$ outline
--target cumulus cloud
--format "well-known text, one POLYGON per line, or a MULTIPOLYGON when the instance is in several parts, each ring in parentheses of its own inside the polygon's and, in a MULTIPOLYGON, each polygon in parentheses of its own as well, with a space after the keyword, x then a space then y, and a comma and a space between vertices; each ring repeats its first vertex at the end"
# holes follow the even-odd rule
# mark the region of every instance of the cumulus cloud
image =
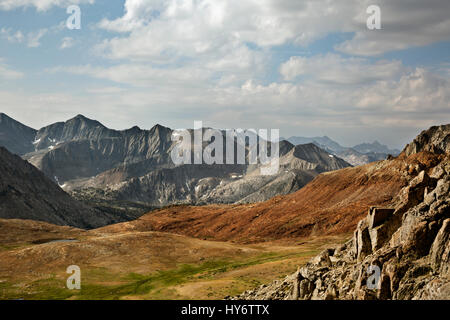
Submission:
POLYGON ((270 47, 292 42, 298 44, 306 44, 331 30, 346 30, 344 19, 352 5, 335 5, 321 1, 305 1, 301 2, 284 0, 239 1, 185 0, 181 1, 171 0, 160 1, 129 0, 125 1, 125 15, 115 20, 103 20, 98 26, 111 31, 126 32, 126 36, 116 37, 105 41, 98 49, 111 59, 165 60, 169 57, 195 57, 216 52, 234 50, 250 42, 261 47, 270 47))
POLYGON ((126 0, 124 7, 124 16, 114 20, 103 19, 98 26, 108 30, 126 34, 105 41, 98 49, 106 56, 115 59, 140 59, 163 60, 170 56, 184 56, 191 57, 228 47, 251 43, 260 47, 271 47, 285 44, 306 45, 330 33, 347 32, 354 34, 351 39, 338 45, 336 49, 348 54, 368 56, 415 46, 427 45, 434 42, 450 40, 450 15, 450 2, 445 0, 422 1, 418 0, 378 1, 382 15, 382 30, 368 30, 366 26, 367 15, 366 8, 374 3, 369 0, 356 0, 333 2, 326 0, 308 0, 302 1, 280 0, 236 0, 224 1, 202 0, 197 1, 187 0, 126 0))
POLYGON ((366 108, 376 107, 382 105, 387 111, 404 113, 405 115, 412 112, 424 116, 428 112, 432 113, 447 112, 450 110, 450 82, 448 78, 443 78, 422 68, 417 68, 411 72, 405 74, 397 81, 381 81, 363 93, 355 106, 366 108))

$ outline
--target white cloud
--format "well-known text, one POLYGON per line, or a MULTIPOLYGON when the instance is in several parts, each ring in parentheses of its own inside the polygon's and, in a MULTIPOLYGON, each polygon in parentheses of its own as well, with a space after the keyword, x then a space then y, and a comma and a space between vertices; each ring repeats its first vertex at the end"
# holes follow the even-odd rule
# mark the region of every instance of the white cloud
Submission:
POLYGON ((0 0, 0 10, 5 10, 7 11, 23 7, 35 7, 39 11, 45 11, 49 9, 54 6, 61 7, 66 7, 70 5, 77 4, 93 4, 96 0, 0 0))
POLYGON ((382 30, 368 30, 366 26, 367 8, 374 1, 368 0, 354 0, 334 2, 326 0, 308 0, 302 1, 280 0, 233 0, 227 1, 205 0, 125 0, 124 15, 116 20, 103 20, 98 24, 101 28, 126 34, 105 41, 98 49, 106 56, 113 59, 125 59, 154 61, 158 62, 181 57, 195 57, 220 50, 228 50, 249 43, 265 48, 286 44, 305 45, 330 33, 349 32, 355 34, 354 38, 338 45, 337 49, 349 54, 368 56, 415 46, 427 45, 434 42, 450 40, 450 2, 446 0, 398 0, 394 1, 380 0, 377 4, 381 7, 382 19, 382 30))
POLYGON ((107 30, 119 32, 126 32, 131 31, 140 27, 144 26, 151 16, 155 14, 159 11, 164 7, 164 0, 157 1, 155 0, 135 0, 131 1, 126 1, 124 5, 124 16, 115 20, 111 21, 107 19, 103 19, 99 24, 99 26, 107 30))
POLYGON ((174 0, 159 1, 126 0, 124 16, 115 20, 104 20, 98 25, 110 31, 129 32, 126 36, 106 40, 99 48, 105 55, 113 59, 124 59, 162 61, 175 58, 204 56, 219 51, 230 51, 243 46, 247 43, 253 43, 262 47, 268 47, 285 44, 290 41, 300 44, 305 44, 332 29, 338 30, 345 29, 344 18, 351 6, 328 4, 328 10, 323 1, 314 1, 294 2, 286 0, 263 0, 259 1, 245 0, 241 1, 185 0, 180 1, 174 0))
MULTIPOLYGON (((74 110, 102 121, 107 125, 121 129, 135 125, 146 129, 158 123, 176 128, 191 127, 194 120, 202 119, 207 126, 222 128, 282 128, 282 135, 307 134, 318 134, 341 135, 350 144, 376 137, 398 147, 410 140, 421 130, 432 125, 450 122, 450 80, 420 68, 411 69, 400 67, 401 74, 369 81, 359 84, 323 83, 319 80, 276 82, 265 85, 254 79, 250 79, 241 85, 231 84, 224 86, 204 78, 202 73, 197 73, 193 70, 174 71, 147 69, 139 65, 125 65, 113 67, 75 66, 70 68, 62 67, 53 71, 63 71, 126 84, 125 86, 86 86, 85 92, 70 94, 53 93, 41 94, 26 94, 19 92, 0 93, 0 103, 4 112, 11 113, 26 105, 29 114, 39 114, 39 118, 30 116, 30 125, 37 122, 41 125, 75 116, 74 110)), ((343 71, 348 62, 341 57, 343 71)), ((361 74, 366 67, 361 63, 361 74)))
POLYGON ((75 43, 74 39, 70 37, 64 37, 62 40, 60 47, 61 50, 73 47, 75 43))
POLYGON ((10 29, 12 28, 1 28, 0 31, 0 35, 7 40, 12 43, 22 43, 25 37, 21 31, 19 30, 15 32, 10 29))
POLYGON ((426 117, 425 113, 429 113, 433 116, 433 112, 450 112, 450 83, 449 79, 443 78, 422 68, 417 68, 411 72, 405 74, 397 81, 381 81, 368 90, 362 93, 359 100, 356 104, 357 107, 370 108, 382 106, 389 111, 404 113, 412 112, 426 117))
POLYGON ((14 32, 11 28, 4 28, 0 29, 0 30, 0 35, 9 42, 14 43, 26 43, 28 47, 33 48, 39 47, 41 45, 40 40, 44 36, 48 33, 48 29, 44 28, 45 29, 40 29, 36 31, 30 32, 26 34, 19 30, 14 32))
POLYGON ((364 85, 364 84, 381 80, 387 80, 397 78, 407 70, 400 61, 379 61, 375 63, 370 63, 367 59, 350 57, 344 58, 338 54, 329 54, 310 57, 292 57, 286 62, 281 65, 280 72, 283 76, 285 80, 293 80, 301 76, 325 83, 337 84, 364 85))
POLYGON ((47 34, 48 30, 49 29, 41 29, 34 32, 31 32, 27 34, 27 46, 31 48, 35 48, 40 46, 41 45, 40 41, 43 36, 47 34))
POLYGON ((302 118, 306 114, 312 118, 321 118, 325 115, 342 124, 342 116, 347 115, 349 120, 359 122, 358 118, 362 113, 364 116, 382 114, 391 119, 404 119, 408 117, 430 119, 438 114, 450 111, 450 82, 448 78, 444 78, 422 68, 407 68, 397 61, 383 61, 372 64, 363 59, 342 58, 336 55, 329 55, 307 58, 292 58, 280 68, 290 80, 299 73, 311 75, 307 80, 301 79, 288 82, 276 82, 266 85, 261 84, 256 80, 249 79, 241 85, 234 81, 223 86, 221 80, 211 80, 211 73, 205 73, 203 69, 158 69, 135 64, 106 67, 79 66, 54 68, 52 72, 67 72, 134 86, 128 91, 135 92, 145 91, 145 101, 152 101, 153 105, 176 106, 196 105, 197 110, 204 109, 213 114, 229 107, 236 108, 250 117, 259 118, 262 114, 269 115, 273 119, 289 119, 302 118), (287 67, 292 64, 293 74, 287 67))

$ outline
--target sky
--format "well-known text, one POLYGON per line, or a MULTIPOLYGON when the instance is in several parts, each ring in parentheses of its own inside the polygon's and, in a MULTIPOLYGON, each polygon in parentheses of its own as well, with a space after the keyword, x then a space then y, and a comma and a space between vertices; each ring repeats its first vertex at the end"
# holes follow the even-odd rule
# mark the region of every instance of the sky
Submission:
POLYGON ((137 125, 146 130, 158 123, 173 128, 191 128, 197 119, 208 127, 233 128, 280 129, 280 136, 328 136, 345 146, 377 140, 391 147, 401 148, 423 130, 433 125, 450 123, 450 0, 379 0, 375 1, 357 0, 340 1, 322 0, 129 0, 122 1, 92 0, 0 0, 0 111, 32 127, 37 128, 82 114, 114 129, 125 129, 137 125), (78 5, 81 13, 80 29, 69 29, 65 23, 71 15, 66 9, 72 5, 78 5), (381 29, 370 30, 366 23, 373 13, 366 10, 371 4, 380 7, 381 29))

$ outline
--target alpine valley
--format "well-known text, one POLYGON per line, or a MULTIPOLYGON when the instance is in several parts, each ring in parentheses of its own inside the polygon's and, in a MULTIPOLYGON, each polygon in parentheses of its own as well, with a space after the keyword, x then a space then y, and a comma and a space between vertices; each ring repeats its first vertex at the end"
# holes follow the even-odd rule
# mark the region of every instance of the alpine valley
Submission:
MULTIPOLYGON (((327 137, 308 138, 294 137, 279 142, 280 168, 277 174, 270 176, 260 174, 261 165, 174 165, 171 159, 173 129, 158 125, 146 131, 137 127, 120 131, 107 128, 99 122, 80 115, 66 121, 51 124, 37 131, 1 113, 0 122, 0 299, 450 299, 450 124, 435 126, 423 131, 401 151, 391 149, 376 142, 344 147, 327 137), (84 274, 81 290, 66 289, 67 269, 70 265, 78 265, 84 274), (367 270, 370 265, 380 269, 380 288, 369 289, 367 270)), ((212 315, 213 309, 194 309, 189 305, 186 313, 212 315)), ((244 142, 235 139, 234 147, 244 142)))

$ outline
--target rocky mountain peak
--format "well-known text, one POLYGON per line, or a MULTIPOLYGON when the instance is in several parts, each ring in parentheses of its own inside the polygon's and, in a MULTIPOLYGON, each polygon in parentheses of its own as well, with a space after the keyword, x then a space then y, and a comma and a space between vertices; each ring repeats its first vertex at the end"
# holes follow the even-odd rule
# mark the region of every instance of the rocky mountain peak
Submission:
POLYGON ((166 134, 172 131, 171 129, 166 127, 159 124, 157 124, 151 128, 150 131, 150 132, 154 133, 153 132, 159 133, 166 134))
POLYGON ((281 140, 279 143, 279 155, 282 156, 286 154, 295 147, 293 144, 286 140, 281 140))
POLYGON ((49 148, 52 149, 61 144, 69 141, 88 140, 98 140, 103 138, 120 137, 121 133, 118 131, 106 128, 103 124, 95 120, 90 119, 80 114, 64 122, 58 122, 42 128, 37 132, 35 142, 34 141, 35 151, 49 148))
POLYGON ((347 162, 327 152, 319 147, 313 143, 308 143, 295 146, 291 151, 293 159, 300 159, 316 165, 315 169, 320 172, 341 169, 350 166, 347 162))
POLYGON ((135 126, 131 127, 132 128, 125 130, 128 131, 137 132, 141 131, 141 128, 138 126, 135 126))
POLYGON ((76 119, 89 120, 88 118, 81 114, 76 115, 73 119, 76 119))
POLYGON ((66 121, 66 124, 77 123, 83 124, 83 125, 91 127, 101 127, 106 128, 105 126, 98 121, 96 120, 90 119, 84 116, 85 115, 78 114, 78 115, 66 121))
POLYGON ((441 154, 450 152, 450 124, 445 124, 447 125, 434 126, 427 130, 425 130, 410 143, 406 146, 402 152, 406 156, 408 156, 422 151, 426 151, 441 154))

